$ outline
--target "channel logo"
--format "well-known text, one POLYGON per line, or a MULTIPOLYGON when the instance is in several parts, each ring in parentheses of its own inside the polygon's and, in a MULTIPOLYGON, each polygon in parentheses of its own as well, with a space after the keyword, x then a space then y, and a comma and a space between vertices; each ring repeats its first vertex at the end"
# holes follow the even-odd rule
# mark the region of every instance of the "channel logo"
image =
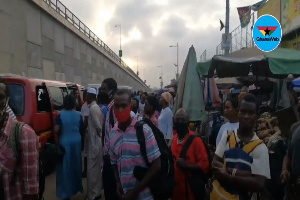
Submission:
POLYGON ((277 48, 280 43, 282 36, 282 30, 279 22, 274 16, 270 15, 264 15, 257 19, 257 20, 254 25, 253 32, 252 32, 255 45, 261 50, 267 52, 272 51, 277 48))

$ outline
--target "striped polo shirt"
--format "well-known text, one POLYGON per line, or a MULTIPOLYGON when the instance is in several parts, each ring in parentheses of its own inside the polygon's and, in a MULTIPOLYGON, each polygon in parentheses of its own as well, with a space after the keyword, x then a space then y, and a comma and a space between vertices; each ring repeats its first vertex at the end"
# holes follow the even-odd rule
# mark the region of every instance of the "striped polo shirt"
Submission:
MULTIPOLYGON (((118 128, 118 121, 112 130, 109 135, 110 147, 109 154, 111 159, 111 163, 117 165, 119 173, 120 179, 124 193, 125 193, 137 186, 138 180, 134 177, 133 173, 135 166, 139 166, 146 167, 146 164, 141 154, 140 150, 140 146, 137 139, 136 132, 134 126, 136 123, 137 119, 133 117, 132 122, 124 132, 118 128)), ((156 140, 150 127, 144 124, 144 130, 145 140, 147 152, 147 156, 150 163, 160 157, 160 152, 156 140)), ((148 187, 139 195, 139 200, 152 200, 153 198, 148 187)))

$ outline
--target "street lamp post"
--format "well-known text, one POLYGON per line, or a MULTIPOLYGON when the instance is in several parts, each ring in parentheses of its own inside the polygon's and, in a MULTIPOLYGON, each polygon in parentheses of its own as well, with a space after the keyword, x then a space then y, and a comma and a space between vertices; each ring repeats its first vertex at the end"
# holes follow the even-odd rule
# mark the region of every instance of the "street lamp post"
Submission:
POLYGON ((122 55, 121 42, 121 24, 117 24, 119 25, 115 25, 115 27, 119 27, 120 29, 120 45, 119 56, 121 59, 122 55))
POLYGON ((179 71, 178 58, 178 53, 179 47, 178 42, 176 45, 172 45, 168 47, 177 47, 177 64, 175 66, 177 67, 176 80, 178 80, 179 75, 179 71))
POLYGON ((162 90, 163 84, 163 66, 158 66, 156 67, 161 68, 161 75, 159 79, 160 79, 160 85, 162 90))
POLYGON ((137 75, 139 75, 138 62, 138 56, 135 56, 137 60, 137 75))

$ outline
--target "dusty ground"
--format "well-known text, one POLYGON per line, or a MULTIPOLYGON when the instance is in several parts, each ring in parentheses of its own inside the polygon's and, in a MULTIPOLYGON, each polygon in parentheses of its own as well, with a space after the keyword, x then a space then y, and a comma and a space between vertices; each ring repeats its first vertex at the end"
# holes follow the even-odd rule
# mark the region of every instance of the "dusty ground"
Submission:
MULTIPOLYGON (((56 196, 56 177, 55 173, 54 173, 48 176, 47 175, 46 182, 44 195, 44 199, 47 200, 58 200, 58 198, 56 196)), ((84 193, 79 193, 70 200, 85 200, 86 194, 86 179, 83 179, 83 181, 84 193)), ((104 200, 104 196, 102 193, 102 200, 104 200)))

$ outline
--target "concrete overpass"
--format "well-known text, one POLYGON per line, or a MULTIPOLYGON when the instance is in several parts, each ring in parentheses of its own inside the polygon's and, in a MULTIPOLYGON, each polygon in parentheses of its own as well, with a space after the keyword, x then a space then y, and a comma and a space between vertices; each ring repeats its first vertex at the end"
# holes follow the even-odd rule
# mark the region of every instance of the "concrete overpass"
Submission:
POLYGON ((146 84, 97 36, 67 8, 58 0, 1 0, 0 13, 0 73, 10 73, 17 74, 29 77, 74 82, 86 86, 93 83, 101 83, 105 78, 112 77, 116 79, 119 85, 125 85, 132 86, 134 90, 149 90, 146 84))

